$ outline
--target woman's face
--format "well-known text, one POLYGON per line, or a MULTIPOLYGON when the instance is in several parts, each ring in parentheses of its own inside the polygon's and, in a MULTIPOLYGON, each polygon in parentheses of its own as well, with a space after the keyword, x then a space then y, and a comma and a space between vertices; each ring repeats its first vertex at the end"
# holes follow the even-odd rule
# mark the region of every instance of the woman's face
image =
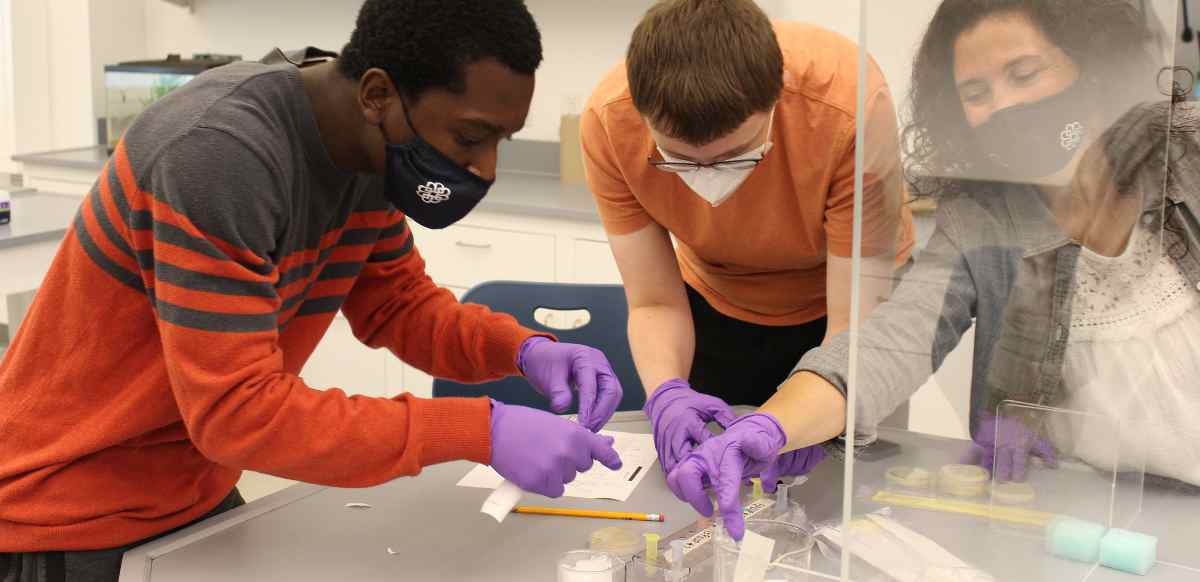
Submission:
POLYGON ((1079 75, 1077 66, 1064 51, 1050 41, 1024 12, 1006 12, 987 17, 958 37, 953 48, 955 83, 968 125, 973 129, 988 121, 995 112, 1016 105, 1035 102, 1060 93, 1075 82, 1079 75))

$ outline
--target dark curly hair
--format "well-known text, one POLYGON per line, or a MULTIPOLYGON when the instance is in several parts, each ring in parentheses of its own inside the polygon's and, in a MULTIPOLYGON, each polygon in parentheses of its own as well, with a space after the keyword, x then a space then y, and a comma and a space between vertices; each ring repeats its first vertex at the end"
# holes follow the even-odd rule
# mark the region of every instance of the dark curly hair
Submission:
POLYGON ((366 0, 359 12, 353 33, 338 59, 339 71, 349 78, 357 81, 369 68, 379 68, 387 72, 404 96, 414 100, 430 88, 443 88, 458 93, 465 91, 463 66, 491 57, 518 73, 532 76, 542 61, 541 35, 523 0, 366 0))
MULTIPOLYGON (((1131 0, 945 0, 938 8, 922 40, 913 63, 911 86, 908 97, 909 108, 902 135, 905 175, 915 196, 948 196, 988 188, 988 184, 967 180, 977 173, 972 160, 977 158, 971 132, 965 117, 953 75, 954 63, 953 47, 959 36, 990 16, 1006 12, 1022 12, 1077 64, 1081 73, 1080 81, 1092 90, 1085 95, 1104 95, 1104 101, 1126 109, 1157 94, 1159 74, 1162 69, 1161 32, 1148 23, 1158 19, 1131 0)), ((1120 115, 1120 111, 1106 112, 1106 115, 1120 115)))

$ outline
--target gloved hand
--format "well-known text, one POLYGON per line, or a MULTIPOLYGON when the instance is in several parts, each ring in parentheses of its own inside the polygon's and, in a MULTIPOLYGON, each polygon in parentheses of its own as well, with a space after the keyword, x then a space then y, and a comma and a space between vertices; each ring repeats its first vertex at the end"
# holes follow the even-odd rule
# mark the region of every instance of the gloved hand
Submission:
POLYGON ((714 420, 724 427, 728 427, 737 417, 730 406, 720 399, 694 391, 684 379, 673 379, 665 382, 650 396, 643 409, 651 423, 657 452, 664 471, 669 474, 681 460, 697 446, 712 437, 705 425, 714 420))
POLYGON ((824 448, 818 444, 813 446, 799 449, 780 454, 761 474, 761 480, 764 491, 768 493, 775 493, 779 482, 782 477, 805 475, 817 466, 827 455, 824 448))
POLYGON ((623 466, 619 455, 612 446, 613 438, 592 433, 582 426, 544 411, 520 406, 506 405, 492 399, 491 424, 491 465, 498 473, 524 490, 550 497, 560 497, 564 492, 565 484, 573 481, 577 475, 590 469, 595 460, 614 471, 623 466))
POLYGON ((1027 458, 1032 454, 1040 457, 1050 466, 1057 465, 1057 458, 1053 446, 1033 432, 1019 419, 1011 417, 997 417, 989 413, 983 417, 975 434, 971 447, 964 456, 962 462, 966 464, 975 464, 989 470, 994 470, 993 478, 998 481, 1024 481, 1025 477, 1027 458))
POLYGON ((579 395, 578 422, 594 432, 599 431, 611 418, 622 398, 623 390, 605 355, 596 349, 584 345, 559 343, 537 335, 528 339, 521 346, 518 357, 518 366, 536 391, 549 399, 551 409, 561 414, 570 407, 573 397, 570 386, 575 385, 579 395))
POLYGON ((740 491, 744 476, 760 474, 777 458, 779 450, 786 444, 786 435, 778 420, 766 413, 751 413, 732 422, 724 433, 710 439, 696 447, 668 476, 668 486, 677 497, 690 503, 698 512, 707 517, 712 517, 713 507, 704 487, 705 477, 713 484, 720 513, 728 533, 737 541, 744 536, 745 527, 740 499, 740 491))

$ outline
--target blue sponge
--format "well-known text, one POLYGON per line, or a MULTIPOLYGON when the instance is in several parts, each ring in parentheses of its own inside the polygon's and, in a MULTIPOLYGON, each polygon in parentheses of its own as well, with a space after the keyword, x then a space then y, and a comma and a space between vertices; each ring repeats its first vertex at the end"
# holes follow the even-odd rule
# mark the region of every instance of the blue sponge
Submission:
POLYGON ((1106 533, 1106 527, 1097 523, 1065 517, 1057 517, 1047 525, 1046 536, 1047 549, 1051 554, 1064 558, 1087 563, 1095 563, 1099 559, 1101 542, 1106 533))
POLYGON ((1147 574, 1156 561, 1157 543, 1156 537, 1145 534, 1115 528, 1108 531, 1104 536, 1100 544, 1100 561, 1104 566, 1123 571, 1140 575, 1147 574))

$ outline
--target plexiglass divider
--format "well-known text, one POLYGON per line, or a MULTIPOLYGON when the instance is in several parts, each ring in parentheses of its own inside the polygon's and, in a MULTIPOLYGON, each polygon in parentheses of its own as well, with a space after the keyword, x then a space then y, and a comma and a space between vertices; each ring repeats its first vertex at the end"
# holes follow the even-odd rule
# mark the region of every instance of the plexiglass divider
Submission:
POLYGON ((1200 420, 1200 315, 1194 262, 1199 229, 1193 229, 1199 192, 1185 190, 1196 160, 1196 115, 1171 84, 1178 4, 1173 0, 1013 0, 862 0, 861 13, 853 299, 860 319, 831 344, 850 355, 842 368, 822 375, 847 379, 847 434, 859 435, 847 449, 842 518, 817 528, 817 555, 842 561, 841 580, 869 581, 1116 580, 1134 573, 1152 580, 1191 580, 1200 577, 1200 420), (878 427, 881 420, 923 387, 949 410, 967 410, 965 417, 943 419, 943 426, 968 426, 957 439, 931 434, 930 410, 914 406, 910 430, 878 427), (971 351, 969 375, 928 382, 955 348, 971 351), (958 346, 970 330, 975 345, 958 346))

